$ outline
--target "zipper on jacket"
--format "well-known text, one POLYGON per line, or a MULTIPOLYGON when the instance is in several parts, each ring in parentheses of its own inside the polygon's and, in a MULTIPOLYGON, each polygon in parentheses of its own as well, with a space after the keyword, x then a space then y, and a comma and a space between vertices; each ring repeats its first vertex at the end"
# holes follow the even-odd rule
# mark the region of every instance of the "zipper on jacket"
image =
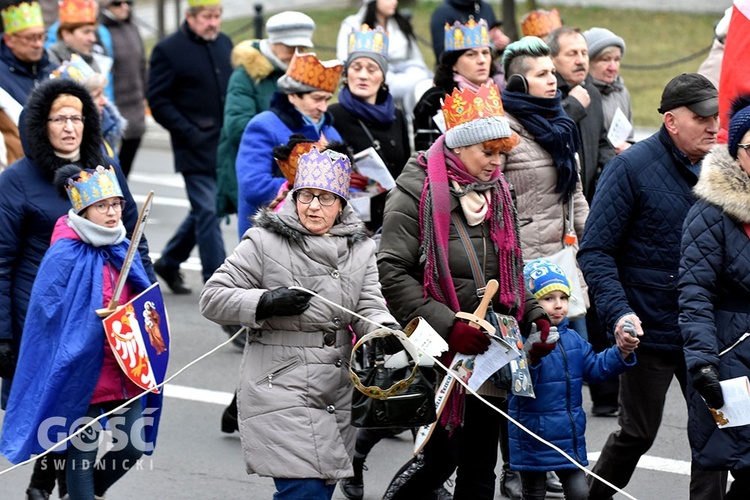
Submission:
POLYGON ((558 341, 558 345, 561 351, 563 357, 566 380, 566 411, 571 424, 573 447, 573 453, 577 461, 580 463, 581 461, 578 455, 578 439, 574 417, 573 417, 570 405, 571 399, 571 384, 568 360, 566 352, 560 339, 558 341))
POLYGON ((290 371, 298 365, 302 363, 299 357, 297 357, 280 366, 275 370, 270 372, 265 376, 255 383, 259 384, 267 382, 269 389, 272 389, 274 380, 286 373, 290 371))

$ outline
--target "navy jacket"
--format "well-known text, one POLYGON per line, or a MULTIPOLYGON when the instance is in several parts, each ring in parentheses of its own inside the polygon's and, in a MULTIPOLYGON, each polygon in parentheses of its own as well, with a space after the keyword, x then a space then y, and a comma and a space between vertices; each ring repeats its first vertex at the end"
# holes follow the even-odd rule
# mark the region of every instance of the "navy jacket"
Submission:
POLYGON ((9 48, 5 45, 4 41, 0 41, 0 86, 12 96, 19 104, 24 105, 28 96, 34 87, 40 82, 48 79, 50 73, 54 66, 50 63, 46 52, 44 52, 42 58, 39 62, 31 64, 24 63, 15 57, 9 48))
MULTIPOLYGON (((535 366, 529 367, 536 398, 511 396, 509 400, 509 415, 538 435, 562 449, 582 465, 588 465, 585 439, 586 417, 583 409, 582 392, 583 382, 596 383, 617 376, 636 363, 635 354, 631 354, 625 361, 616 345, 596 354, 591 345, 576 332, 568 328, 568 321, 566 318, 558 327, 560 338, 555 349, 535 366)), ((509 445, 511 469, 518 471, 544 471, 577 468, 555 450, 538 441, 509 421, 509 445)))
POLYGON ((433 49, 435 54, 436 62, 440 62, 440 56, 444 50, 445 24, 448 23, 452 25, 455 21, 459 21, 464 25, 471 15, 478 22, 480 18, 486 20, 490 27, 494 24, 496 20, 492 5, 482 0, 446 0, 434 10, 431 17, 430 27, 432 38, 433 49))
POLYGON ((151 54, 147 97, 154 119, 170 132, 176 171, 183 173, 195 173, 215 175, 218 142, 223 120, 225 96, 232 69, 230 60, 233 42, 225 35, 220 33, 216 40, 208 41, 194 34, 185 21, 179 30, 157 44, 151 54))
POLYGON ((692 189, 697 181, 697 166, 692 166, 686 156, 678 150, 663 126, 658 132, 633 146, 607 164, 598 183, 578 253, 578 261, 595 302, 599 316, 611 335, 615 324, 624 315, 633 311, 640 318, 645 335, 641 338, 640 348, 675 350, 683 348, 678 323, 678 301, 677 282, 682 224, 695 199, 692 189))
MULTIPOLYGON (((750 328, 750 239, 742 226, 750 222, 750 178, 729 155, 725 145, 717 145, 704 160, 700 178, 695 190, 699 199, 686 216, 682 238, 682 250, 679 285, 680 325, 685 344, 684 350, 687 367, 691 371, 706 365, 718 366, 720 380, 726 380, 750 374, 750 339, 737 343, 750 328)), ((697 392, 692 389, 692 380, 688 376, 688 433, 694 461, 705 470, 750 469, 750 427, 746 426, 722 429, 718 428, 705 403, 697 392)))

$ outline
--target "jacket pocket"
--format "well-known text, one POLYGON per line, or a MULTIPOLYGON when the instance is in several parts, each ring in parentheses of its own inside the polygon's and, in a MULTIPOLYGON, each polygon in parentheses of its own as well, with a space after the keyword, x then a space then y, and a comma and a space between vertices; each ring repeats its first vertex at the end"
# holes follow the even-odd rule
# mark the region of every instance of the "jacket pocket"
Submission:
POLYGON ((265 383, 269 389, 272 389, 275 382, 281 377, 291 371, 298 366, 302 364, 302 360, 300 356, 296 356, 279 364, 273 367, 274 368, 255 381, 257 386, 265 383))

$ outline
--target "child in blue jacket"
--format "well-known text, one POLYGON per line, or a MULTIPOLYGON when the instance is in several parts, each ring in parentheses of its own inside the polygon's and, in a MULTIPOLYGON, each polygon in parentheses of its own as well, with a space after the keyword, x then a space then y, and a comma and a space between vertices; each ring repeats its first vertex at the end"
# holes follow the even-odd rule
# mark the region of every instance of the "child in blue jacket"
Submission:
MULTIPOLYGON (((543 259, 535 259, 524 267, 524 281, 558 330, 559 338, 556 346, 549 355, 540 359, 530 359, 530 370, 536 398, 511 396, 509 400, 509 415, 544 439, 559 447, 583 466, 588 466, 585 439, 586 418, 582 405, 582 382, 595 383, 618 375, 636 362, 635 354, 614 346, 598 354, 594 352, 590 344, 567 325, 568 301, 571 291, 570 282, 561 268, 543 259)), ((546 491, 546 472, 554 471, 562 483, 566 500, 587 500, 589 490, 585 473, 562 455, 509 422, 510 453, 511 469, 521 473, 523 498, 527 500, 544 500, 546 491)), ((531 334, 527 344, 538 342, 531 334)))

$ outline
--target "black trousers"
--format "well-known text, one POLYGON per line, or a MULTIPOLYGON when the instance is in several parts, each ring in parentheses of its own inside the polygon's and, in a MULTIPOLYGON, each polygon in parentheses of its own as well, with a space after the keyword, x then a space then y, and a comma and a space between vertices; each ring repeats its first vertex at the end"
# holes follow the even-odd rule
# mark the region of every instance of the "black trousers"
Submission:
MULTIPOLYGON (((620 429, 610 435, 592 471, 620 488, 624 488, 629 482, 641 456, 649 450, 654 441, 661 423, 667 393, 673 377, 677 378, 685 397, 687 371, 682 350, 666 351, 639 349, 637 353, 638 363, 620 376, 620 406, 621 412, 618 418, 620 429)), ((690 500, 722 500, 726 487, 726 472, 705 471, 698 469, 693 463, 691 470, 690 500)), ((614 490, 590 476, 591 486, 589 500, 604 500, 612 497, 614 490)))
MULTIPOLYGON (((597 313, 593 300, 586 314, 586 326, 588 333, 588 340, 596 353, 602 352, 612 346, 611 342, 607 335, 606 325, 602 324, 599 319, 597 313)), ((602 382, 588 384, 593 406, 618 406, 619 377, 612 377, 602 382)))
POLYGON ((141 137, 131 139, 122 139, 121 141, 120 150, 118 154, 121 168, 125 176, 128 176, 133 164, 135 156, 141 142, 141 137))
MULTIPOLYGON (((497 462, 499 433, 502 416, 471 395, 466 395, 464 410, 464 425, 450 434, 438 424, 421 455, 408 462, 393 478, 384 497, 390 500, 416 500, 430 498, 434 490, 439 487, 456 471, 456 479, 453 500, 490 500, 494 498, 496 477, 494 470, 497 462)), ((485 397, 488 401, 497 406, 501 403, 499 398, 485 397)))

